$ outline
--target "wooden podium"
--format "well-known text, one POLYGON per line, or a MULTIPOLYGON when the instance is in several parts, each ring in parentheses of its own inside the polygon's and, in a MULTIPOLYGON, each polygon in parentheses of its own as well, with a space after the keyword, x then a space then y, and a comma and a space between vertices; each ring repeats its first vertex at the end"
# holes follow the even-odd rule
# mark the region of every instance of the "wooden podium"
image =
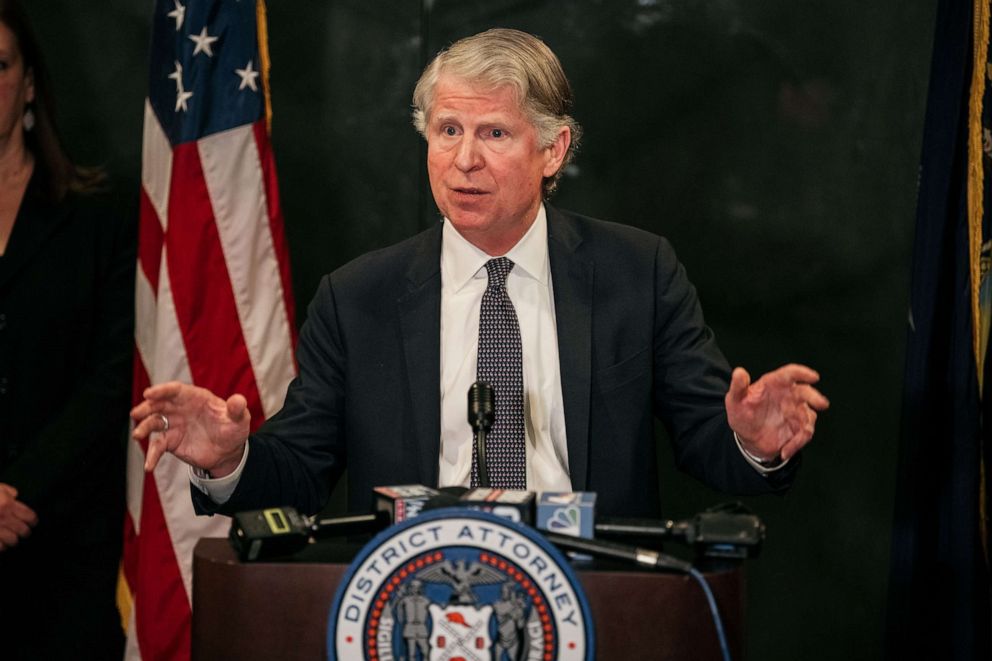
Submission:
MULTIPOLYGON (((357 546, 315 544, 289 560, 249 563, 240 562, 226 539, 201 539, 194 550, 192 652, 193 660, 310 660, 326 658, 327 623, 335 591, 357 546)), ((595 627, 597 660, 626 660, 639 659, 704 661, 722 659, 715 627, 702 587, 690 577, 670 573, 638 571, 600 562, 575 568, 589 600, 595 627)), ((744 597, 742 568, 738 567, 704 572, 717 600, 733 658, 742 659, 744 597)))

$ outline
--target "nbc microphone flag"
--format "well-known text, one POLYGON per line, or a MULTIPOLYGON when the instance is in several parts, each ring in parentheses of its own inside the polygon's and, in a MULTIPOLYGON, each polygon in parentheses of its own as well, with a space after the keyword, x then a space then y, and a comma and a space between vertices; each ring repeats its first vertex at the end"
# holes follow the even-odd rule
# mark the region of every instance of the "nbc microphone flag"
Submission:
MULTIPOLYGON (((148 385, 176 380, 201 386, 224 398, 236 392, 247 397, 253 429, 281 407, 287 384, 295 376, 293 309, 287 253, 269 133, 268 62, 264 0, 156 0, 151 40, 149 91, 145 106, 136 301, 134 402, 148 385)), ((225 517, 197 517, 193 512, 187 466, 167 453, 152 474, 142 472, 147 442, 131 441, 128 451, 128 485, 121 603, 128 630, 127 658, 189 659, 190 645, 193 546, 201 536, 226 536, 231 521, 225 517)))

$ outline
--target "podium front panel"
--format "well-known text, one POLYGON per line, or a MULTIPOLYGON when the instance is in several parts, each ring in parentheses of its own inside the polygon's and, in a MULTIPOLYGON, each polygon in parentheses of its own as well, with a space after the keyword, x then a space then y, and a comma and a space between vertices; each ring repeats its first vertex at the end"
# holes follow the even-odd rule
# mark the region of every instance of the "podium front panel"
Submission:
MULTIPOLYGON (((313 552, 284 561, 241 563, 225 539, 201 539, 194 551, 192 654, 193 660, 309 660, 326 658, 327 623, 336 589, 347 569, 347 563, 315 561, 313 552)), ((602 569, 598 566, 576 569, 588 599, 596 628, 596 659, 637 659, 709 661, 721 659, 715 627, 702 587, 689 576, 658 572, 630 571, 617 567, 602 569)), ((719 606, 733 659, 743 658, 743 571, 738 567, 705 573, 719 606)))

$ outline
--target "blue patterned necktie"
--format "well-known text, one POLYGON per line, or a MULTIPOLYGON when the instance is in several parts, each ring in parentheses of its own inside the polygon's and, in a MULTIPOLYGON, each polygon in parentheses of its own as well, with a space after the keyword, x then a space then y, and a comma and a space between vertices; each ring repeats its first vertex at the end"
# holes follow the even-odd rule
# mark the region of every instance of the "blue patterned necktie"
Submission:
MULTIPOLYGON (((491 488, 526 490, 526 455, 523 408, 522 346, 518 319, 505 287, 506 277, 515 265, 506 256, 487 261, 488 286, 482 297, 480 316, 477 379, 491 384, 494 392, 494 423, 486 437, 486 462, 491 488)), ((473 442, 471 486, 479 486, 477 467, 477 449, 473 442)))

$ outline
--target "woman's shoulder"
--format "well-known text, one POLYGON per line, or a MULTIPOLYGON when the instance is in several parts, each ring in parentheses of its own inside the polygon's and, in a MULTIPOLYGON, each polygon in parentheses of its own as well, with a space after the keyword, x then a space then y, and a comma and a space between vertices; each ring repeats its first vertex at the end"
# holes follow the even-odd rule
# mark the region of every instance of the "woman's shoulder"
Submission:
POLYGON ((133 256, 136 251, 138 228, 138 211, 136 201, 133 211, 122 206, 122 200, 112 189, 88 192, 67 191, 61 200, 48 202, 37 207, 39 211, 54 214, 56 222, 64 226, 67 236, 78 242, 81 250, 86 244, 106 255, 122 255, 133 256))

